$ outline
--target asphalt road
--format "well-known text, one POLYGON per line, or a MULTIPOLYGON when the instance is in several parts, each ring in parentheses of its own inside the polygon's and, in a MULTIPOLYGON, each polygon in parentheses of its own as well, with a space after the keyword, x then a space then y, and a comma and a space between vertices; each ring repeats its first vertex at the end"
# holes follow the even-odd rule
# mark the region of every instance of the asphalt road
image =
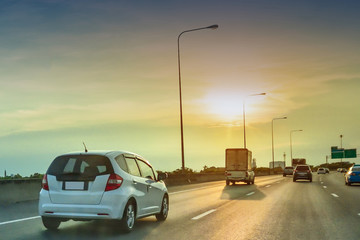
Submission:
POLYGON ((189 185, 170 188, 170 210, 168 218, 165 222, 157 222, 155 217, 148 217, 137 221, 133 233, 125 234, 118 230, 116 224, 107 222, 92 221, 88 222, 77 222, 71 221, 61 224, 59 231, 53 232, 46 230, 42 225, 41 220, 37 215, 37 202, 33 201, 5 206, 1 206, 0 219, 0 239, 7 239, 149 239, 159 240, 166 239, 184 239, 188 240, 197 239, 264 239, 268 240, 291 239, 360 239, 360 185, 345 186, 343 174, 334 172, 324 175, 313 174, 313 183, 300 180, 294 183, 291 176, 266 176, 256 178, 255 185, 240 184, 225 186, 225 181, 189 185))

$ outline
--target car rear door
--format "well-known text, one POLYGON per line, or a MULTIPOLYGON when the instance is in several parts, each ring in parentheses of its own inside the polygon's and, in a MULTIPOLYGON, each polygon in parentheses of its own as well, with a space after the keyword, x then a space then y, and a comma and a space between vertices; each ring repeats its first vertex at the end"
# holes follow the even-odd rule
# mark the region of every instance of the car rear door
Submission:
POLYGON ((110 161, 106 156, 92 155, 70 155, 72 156, 64 155, 66 156, 61 156, 55 159, 49 168, 47 174, 47 178, 49 186, 49 193, 51 201, 58 204, 85 204, 92 205, 99 204, 103 196, 109 175, 114 172, 110 161))
POLYGON ((156 181, 156 177, 152 167, 143 159, 137 158, 137 162, 140 169, 143 180, 146 185, 147 183, 147 199, 146 197, 147 205, 147 209, 145 209, 146 213, 149 214, 159 212, 161 208, 162 200, 164 194, 163 189, 163 185, 160 183, 156 181))
POLYGON ((135 156, 133 156, 125 155, 125 160, 127 167, 128 172, 131 176, 132 191, 135 198, 137 202, 137 207, 138 213, 137 211, 138 216, 144 215, 147 214, 148 203, 147 199, 148 195, 148 184, 145 179, 141 177, 141 173, 137 164, 135 156))

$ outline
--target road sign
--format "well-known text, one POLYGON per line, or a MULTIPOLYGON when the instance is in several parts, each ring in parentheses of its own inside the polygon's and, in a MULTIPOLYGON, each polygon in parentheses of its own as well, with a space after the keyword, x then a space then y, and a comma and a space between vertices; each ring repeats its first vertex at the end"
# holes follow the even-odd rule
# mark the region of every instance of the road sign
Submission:
POLYGON ((345 149, 345 158, 356 158, 357 156, 357 154, 356 149, 345 149))
POLYGON ((356 158, 357 156, 356 149, 350 149, 338 148, 337 146, 333 146, 332 148, 331 146, 331 158, 333 159, 350 158, 356 158))

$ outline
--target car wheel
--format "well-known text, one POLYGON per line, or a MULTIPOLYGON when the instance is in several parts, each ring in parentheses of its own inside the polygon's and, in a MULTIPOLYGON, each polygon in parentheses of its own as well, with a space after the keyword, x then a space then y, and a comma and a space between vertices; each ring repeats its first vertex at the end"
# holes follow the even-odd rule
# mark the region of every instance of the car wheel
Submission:
POLYGON ((162 202, 161 211, 159 214, 156 214, 156 218, 158 221, 162 221, 166 220, 167 216, 168 216, 169 206, 169 200, 167 195, 166 194, 163 198, 162 202))
POLYGON ((308 180, 310 181, 311 182, 312 182, 312 178, 308 180))
POLYGON ((286 177, 286 174, 283 174, 283 177, 286 177))
POLYGON ((229 185, 230 183, 230 181, 228 180, 226 180, 226 185, 229 185))
POLYGON ((46 217, 42 216, 42 220, 43 224, 47 229, 52 230, 57 230, 60 225, 61 221, 60 220, 56 218, 46 217))
POLYGON ((254 176, 252 183, 253 185, 255 182, 255 178, 254 176))
POLYGON ((297 179, 293 178, 293 182, 296 182, 296 180, 297 179))
POLYGON ((351 184, 352 183, 348 182, 348 186, 351 186, 351 184))
POLYGON ((123 231, 128 233, 131 232, 134 226, 136 217, 136 210, 134 202, 130 200, 127 204, 124 210, 123 217, 121 221, 121 226, 123 230, 123 231))

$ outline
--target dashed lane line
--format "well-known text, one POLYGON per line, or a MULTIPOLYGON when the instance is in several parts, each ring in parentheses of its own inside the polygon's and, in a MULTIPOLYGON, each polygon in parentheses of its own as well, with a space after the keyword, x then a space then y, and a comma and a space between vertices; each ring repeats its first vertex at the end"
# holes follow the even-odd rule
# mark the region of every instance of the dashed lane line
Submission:
POLYGON ((337 194, 333 193, 331 193, 332 196, 338 198, 339 196, 337 194))
POLYGON ((255 192, 251 192, 245 195, 250 196, 254 194, 255 194, 255 192))
POLYGON ((213 210, 210 210, 197 216, 192 218, 192 220, 197 220, 202 218, 216 211, 216 209, 211 209, 213 210))

